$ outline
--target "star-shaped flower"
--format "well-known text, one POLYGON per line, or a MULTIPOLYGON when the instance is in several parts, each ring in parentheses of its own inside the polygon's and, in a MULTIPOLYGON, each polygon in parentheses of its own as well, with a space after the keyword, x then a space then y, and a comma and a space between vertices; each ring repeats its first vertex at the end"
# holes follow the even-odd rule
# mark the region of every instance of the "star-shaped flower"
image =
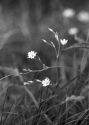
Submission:
POLYGON ((45 86, 46 86, 50 85, 50 80, 47 76, 43 81, 42 79, 42 85, 45 86))
POLYGON ((29 52, 28 53, 28 58, 33 59, 36 57, 37 53, 38 52, 31 51, 29 52))

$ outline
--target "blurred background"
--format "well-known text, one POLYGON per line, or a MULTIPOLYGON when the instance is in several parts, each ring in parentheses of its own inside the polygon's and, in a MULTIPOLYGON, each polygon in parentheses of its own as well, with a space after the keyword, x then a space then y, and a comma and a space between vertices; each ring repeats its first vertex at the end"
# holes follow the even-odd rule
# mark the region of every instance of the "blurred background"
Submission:
MULTIPOLYGON (((58 32, 60 39, 65 38, 69 40, 68 45, 75 43, 76 41, 74 38, 75 35, 81 39, 86 40, 88 32, 89 24, 89 0, 39 0, 0 0, 0 65, 3 66, 11 66, 24 67, 28 66, 27 54, 30 50, 34 50, 38 52, 39 56, 42 58, 43 62, 47 64, 48 65, 55 65, 54 58, 55 60, 55 55, 53 49, 49 47, 42 42, 42 39, 46 39, 48 42, 51 41, 56 41, 53 35, 49 32, 48 27, 49 27, 55 31, 58 32)), ((69 56, 65 58, 70 58, 68 63, 70 63, 72 59, 71 56, 72 52, 69 52, 71 53, 66 55, 69 56)), ((76 55, 72 57, 76 58, 76 55)), ((64 56, 62 60, 65 60, 64 56)))

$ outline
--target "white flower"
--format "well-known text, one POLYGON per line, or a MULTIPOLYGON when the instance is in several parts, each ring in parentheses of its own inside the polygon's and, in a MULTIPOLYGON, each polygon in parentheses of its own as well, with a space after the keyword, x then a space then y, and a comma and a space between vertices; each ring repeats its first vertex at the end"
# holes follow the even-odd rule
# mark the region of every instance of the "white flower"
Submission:
POLYGON ((76 35, 78 32, 79 31, 78 28, 74 27, 73 27, 69 29, 68 32, 70 35, 76 35))
POLYGON ((50 85, 50 80, 47 76, 43 81, 42 79, 42 85, 45 86, 46 86, 50 85))
POLYGON ((31 51, 29 52, 28 53, 28 58, 33 59, 36 57, 37 52, 31 51))
POLYGON ((78 13, 77 18, 79 21, 87 23, 88 21, 89 23, 89 12, 86 11, 82 11, 78 13))
POLYGON ((75 13, 75 11, 73 9, 69 8, 67 9, 65 9, 62 14, 65 18, 70 18, 74 17, 75 13))
POLYGON ((66 45, 68 41, 69 40, 64 39, 60 39, 60 43, 63 45, 66 45))

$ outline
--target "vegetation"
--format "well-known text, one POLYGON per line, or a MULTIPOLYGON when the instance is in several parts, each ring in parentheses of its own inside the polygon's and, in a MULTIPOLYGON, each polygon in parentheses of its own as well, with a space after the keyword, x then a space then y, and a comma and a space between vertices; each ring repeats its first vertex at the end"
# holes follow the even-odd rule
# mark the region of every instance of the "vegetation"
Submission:
POLYGON ((16 125, 39 125, 43 124, 54 125, 62 125, 66 124, 75 125, 79 124, 83 125, 88 123, 88 119, 89 115, 88 110, 88 93, 89 89, 88 80, 89 82, 88 75, 88 71, 87 67, 88 55, 87 56, 89 45, 88 40, 80 43, 79 41, 73 45, 72 45, 68 47, 64 47, 68 44, 68 40, 64 39, 60 39, 58 33, 53 30, 54 29, 48 28, 51 33, 54 34, 55 40, 56 38, 57 45, 53 42, 48 42, 44 39, 43 38, 43 43, 53 48, 55 53, 56 58, 55 65, 50 67, 44 64, 40 58, 37 52, 33 51, 30 51, 27 56, 31 65, 35 65, 37 63, 42 66, 40 67, 33 67, 26 69, 22 69, 22 72, 19 72, 18 68, 0 67, 1 73, 5 76, 1 76, 0 83, 0 123, 2 125, 11 125, 9 124, 16 125), (61 53, 67 53, 67 51, 71 51, 71 49, 75 50, 81 51, 81 60, 80 62, 76 61, 78 60, 75 54, 72 56, 73 62, 70 62, 72 66, 66 65, 63 58, 63 54, 61 53))
MULTIPOLYGON (((8 32, 3 31, 1 35, 0 50, 0 125, 89 125, 89 63, 88 65, 89 59, 89 13, 88 8, 81 11, 81 6, 78 11, 75 5, 74 9, 69 2, 70 8, 67 9, 65 0, 63 2, 64 7, 63 9, 61 0, 56 0, 56 3, 51 2, 51 0, 48 0, 48 3, 43 0, 45 4, 44 7, 41 0, 35 3, 35 0, 29 2, 26 0, 27 3, 22 2, 21 7, 19 11, 23 18, 22 22, 19 21, 19 29, 17 26, 18 20, 16 23, 15 27, 11 28, 8 32), (27 2, 30 7, 31 12, 29 16, 28 15, 27 2), (60 5, 56 9, 53 3, 60 5), (27 18, 24 17, 24 12, 27 12, 27 18), (28 30, 33 27, 32 31, 28 30), (31 18, 29 24, 29 17, 31 18), (46 9, 46 3, 48 7, 46 9)), ((9 9, 14 10, 13 6, 7 2, 10 6, 9 5, 9 9)), ((2 4, 7 11, 7 5, 8 4, 4 5, 5 0, 2 4)), ((8 26, 5 24, 5 31, 8 26)), ((76 5, 77 1, 72 4, 76 5)), ((14 5, 18 5, 15 2, 14 5)), ((9 26, 13 24, 11 22, 9 26)), ((8 24, 6 22, 3 23, 8 24)))

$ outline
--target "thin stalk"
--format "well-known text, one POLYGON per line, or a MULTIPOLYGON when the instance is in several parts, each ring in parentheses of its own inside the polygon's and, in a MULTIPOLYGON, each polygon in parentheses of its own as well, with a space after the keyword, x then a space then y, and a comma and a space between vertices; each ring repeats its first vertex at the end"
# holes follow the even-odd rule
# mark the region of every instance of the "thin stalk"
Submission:
MULTIPOLYGON (((58 40, 58 50, 56 62, 57 62, 57 66, 59 67, 60 60, 61 54, 61 48, 59 38, 58 40)), ((59 69, 57 67, 57 85, 59 81, 59 69)))

